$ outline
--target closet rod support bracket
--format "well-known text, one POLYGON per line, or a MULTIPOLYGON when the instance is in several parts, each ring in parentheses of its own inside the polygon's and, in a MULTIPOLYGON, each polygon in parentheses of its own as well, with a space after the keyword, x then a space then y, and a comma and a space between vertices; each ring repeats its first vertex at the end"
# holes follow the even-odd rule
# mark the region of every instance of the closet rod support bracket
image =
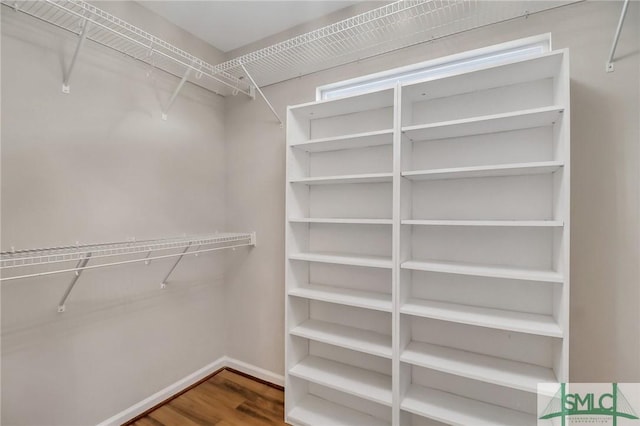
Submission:
POLYGON ((70 94, 70 87, 69 82, 75 66, 77 59, 82 48, 86 40, 88 33, 90 25, 89 21, 85 19, 82 25, 82 30, 80 34, 79 39, 70 64, 68 69, 65 74, 62 85, 62 92, 66 94, 70 94))
POLYGON ((186 253, 189 249, 191 247, 192 243, 190 242, 185 248, 177 259, 164 278, 161 282, 160 287, 161 289, 165 289, 168 285, 166 283, 168 279, 180 262, 186 253))
POLYGON ((618 23, 611 48, 608 60, 605 68, 607 73, 613 72, 615 69, 614 62, 614 58, 617 47, 624 22, 628 9, 629 4, 629 0, 625 0, 618 23))
POLYGON ((253 94, 253 98, 255 98, 255 91, 257 91, 265 102, 273 114, 279 122, 280 128, 285 127, 283 122, 278 114, 275 109, 266 97, 251 75, 249 73, 244 65, 240 65, 245 74, 250 80, 252 85, 250 89, 250 93, 253 94))
POLYGON ((168 118, 168 113, 180 91, 186 82, 191 72, 191 68, 187 68, 183 76, 178 85, 174 91, 166 107, 162 112, 162 120, 166 121, 168 118))
POLYGON ((58 305, 58 313, 63 313, 66 309, 65 303, 69 296, 78 280, 84 269, 87 265, 89 261, 92 254, 90 252, 85 255, 85 257, 79 260, 77 264, 74 272, 74 276, 71 282, 67 288, 60 301, 58 305))

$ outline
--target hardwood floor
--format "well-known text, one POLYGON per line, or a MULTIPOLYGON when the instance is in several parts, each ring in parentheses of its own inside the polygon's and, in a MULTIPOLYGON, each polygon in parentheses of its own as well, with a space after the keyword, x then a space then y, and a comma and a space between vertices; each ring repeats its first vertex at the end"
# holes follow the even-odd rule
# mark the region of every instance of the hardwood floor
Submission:
POLYGON ((283 420, 284 416, 284 395, 283 391, 228 370, 222 370, 211 378, 173 399, 141 418, 129 424, 136 426, 192 426, 196 425, 235 426, 259 426, 286 425, 283 420))

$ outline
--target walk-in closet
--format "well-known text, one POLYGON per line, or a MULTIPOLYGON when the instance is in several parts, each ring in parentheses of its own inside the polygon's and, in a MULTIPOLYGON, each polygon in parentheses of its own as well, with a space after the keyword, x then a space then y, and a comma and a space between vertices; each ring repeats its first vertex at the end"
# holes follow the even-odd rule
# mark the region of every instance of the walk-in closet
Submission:
POLYGON ((157 425, 276 426, 522 426, 606 423, 631 426, 640 420, 640 4, 630 0, 455 0, 167 1, 1 0, 0 255, 1 425, 14 426, 157 425))

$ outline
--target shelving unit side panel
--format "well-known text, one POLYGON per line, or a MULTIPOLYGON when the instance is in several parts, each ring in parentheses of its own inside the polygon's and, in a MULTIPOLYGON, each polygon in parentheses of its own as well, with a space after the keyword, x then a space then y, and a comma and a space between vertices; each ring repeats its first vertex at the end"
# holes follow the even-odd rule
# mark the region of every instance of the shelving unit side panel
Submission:
POLYGON ((400 290, 401 272, 400 265, 402 253, 401 224, 403 202, 402 181, 401 173, 403 161, 402 156, 402 137, 401 130, 402 122, 401 118, 403 113, 400 83, 395 85, 394 96, 394 118, 393 125, 394 131, 393 154, 393 178, 392 201, 393 206, 392 221, 392 260, 393 264, 392 273, 392 423, 397 426, 400 422, 400 406, 403 393, 401 389, 402 385, 400 366, 400 348, 401 344, 400 325, 400 290))

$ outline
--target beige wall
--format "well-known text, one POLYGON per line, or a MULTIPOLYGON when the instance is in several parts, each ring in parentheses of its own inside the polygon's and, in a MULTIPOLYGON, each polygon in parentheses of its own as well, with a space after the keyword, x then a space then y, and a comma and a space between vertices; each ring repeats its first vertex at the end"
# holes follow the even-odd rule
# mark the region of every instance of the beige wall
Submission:
MULTIPOLYGON (((161 109, 179 80, 157 71, 147 79, 147 66, 88 42, 79 58, 71 83, 71 95, 61 94, 62 63, 69 63, 77 38, 2 6, 2 187, 2 250, 69 244, 118 241, 211 232, 225 229, 224 99, 188 84, 174 103, 167 122, 160 120, 161 109)), ((2 425, 94 425, 225 355, 223 268, 218 254, 185 259, 176 270, 165 291, 158 285, 173 263, 171 259, 84 272, 71 295, 64 314, 57 313, 57 304, 72 276, 66 275, 2 283, 2 425)), ((134 2, 98 4, 215 62, 222 54, 145 10, 134 2)))
MULTIPOLYGON (((264 91, 281 116, 285 116, 286 106, 314 100, 316 86, 528 36, 551 32, 555 48, 570 48, 571 62, 572 152, 571 361, 570 376, 573 381, 640 381, 640 237, 639 208, 640 182, 639 86, 640 58, 640 4, 632 2, 619 45, 615 73, 604 73, 604 67, 621 8, 621 2, 594 2, 577 4, 473 31, 368 60, 266 87, 264 91)), ((228 277, 227 315, 230 320, 227 339, 229 355, 277 372, 283 373, 284 287, 284 242, 285 134, 260 99, 249 102, 240 98, 227 98, 225 127, 228 171, 227 180, 228 222, 231 227, 257 229, 261 246, 270 248, 256 252, 252 259, 228 277)))

